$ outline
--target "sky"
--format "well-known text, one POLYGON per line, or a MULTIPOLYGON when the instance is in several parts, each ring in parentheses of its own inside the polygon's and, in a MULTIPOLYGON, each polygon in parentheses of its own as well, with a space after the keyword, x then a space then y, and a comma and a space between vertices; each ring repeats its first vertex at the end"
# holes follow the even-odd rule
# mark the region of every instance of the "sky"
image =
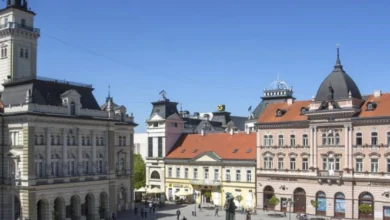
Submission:
POLYGON ((333 69, 336 59, 336 44, 340 43, 340 57, 345 70, 355 80, 362 94, 368 94, 378 89, 389 93, 390 69, 390 24, 390 1, 336 0, 321 1, 305 0, 296 1, 222 0, 130 0, 118 1, 96 0, 69 0, 63 1, 41 0, 29 0, 31 9, 36 12, 35 27, 42 29, 38 49, 38 75, 47 77, 92 84, 95 88, 94 93, 99 104, 104 103, 110 85, 114 102, 126 106, 129 113, 133 112, 138 125, 136 132, 143 132, 152 107, 151 102, 159 100, 159 91, 165 90, 169 99, 181 103, 183 109, 192 112, 208 112, 216 110, 217 105, 222 104, 234 115, 247 116, 249 106, 255 107, 261 100, 262 93, 278 76, 293 88, 295 97, 300 100, 308 100, 315 95, 322 81, 333 69))

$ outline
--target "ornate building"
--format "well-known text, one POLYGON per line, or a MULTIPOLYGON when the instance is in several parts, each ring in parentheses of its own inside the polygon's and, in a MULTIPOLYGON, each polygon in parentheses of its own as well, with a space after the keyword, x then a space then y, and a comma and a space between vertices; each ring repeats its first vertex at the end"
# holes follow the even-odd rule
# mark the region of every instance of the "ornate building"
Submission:
POLYGON ((307 101, 296 101, 291 98, 284 102, 268 104, 264 111, 258 119, 257 128, 257 199, 259 208, 267 203, 272 196, 279 198, 281 202, 275 209, 283 211, 304 212, 312 214, 350 219, 390 219, 390 201, 389 184, 390 162, 390 94, 382 94, 379 90, 368 96, 362 96, 357 86, 350 76, 345 72, 339 58, 339 49, 337 49, 337 60, 333 70, 321 84, 315 97, 307 101))
POLYGON ((133 188, 131 180, 133 135, 135 124, 132 116, 127 116, 125 107, 116 105, 110 95, 105 104, 100 107, 92 93, 93 89, 91 85, 41 78, 36 76, 37 40, 39 36, 39 29, 33 27, 34 13, 28 7, 26 0, 7 0, 7 8, 0 10, 0 37, 1 41, 0 80, 4 83, 1 90, 1 125, 0 178, 0 219, 39 219, 44 220, 55 219, 98 219, 107 218, 113 212, 129 209, 132 205, 133 188))

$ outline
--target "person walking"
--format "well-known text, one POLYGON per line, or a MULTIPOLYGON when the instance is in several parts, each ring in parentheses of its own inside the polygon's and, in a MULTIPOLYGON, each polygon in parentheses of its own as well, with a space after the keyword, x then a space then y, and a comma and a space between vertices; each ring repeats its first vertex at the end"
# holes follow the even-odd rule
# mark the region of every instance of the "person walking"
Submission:
POLYGON ((134 216, 137 216, 138 207, 136 205, 134 208, 134 216))
POLYGON ((149 212, 152 213, 152 202, 150 202, 149 205, 149 212))
POLYGON ((198 208, 201 213, 202 210, 201 203, 199 203, 198 208))
POLYGON ((144 217, 144 208, 142 206, 140 210, 141 215, 141 219, 145 218, 144 217))
POLYGON ((180 216, 181 212, 179 208, 176 212, 177 218, 177 220, 181 219, 180 218, 180 216))
POLYGON ((218 213, 219 211, 219 207, 217 206, 215 206, 215 215, 213 215, 219 217, 218 213))

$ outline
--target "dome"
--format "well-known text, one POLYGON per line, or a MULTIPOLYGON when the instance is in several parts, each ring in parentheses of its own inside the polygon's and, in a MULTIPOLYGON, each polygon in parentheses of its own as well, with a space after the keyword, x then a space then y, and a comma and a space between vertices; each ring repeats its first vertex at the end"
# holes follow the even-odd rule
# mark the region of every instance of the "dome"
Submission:
POLYGON ((337 59, 336 64, 333 71, 329 74, 321 84, 315 97, 315 101, 328 101, 331 99, 336 100, 349 98, 350 97, 358 99, 362 99, 359 89, 356 84, 350 76, 344 71, 339 58, 339 50, 337 47, 337 59))

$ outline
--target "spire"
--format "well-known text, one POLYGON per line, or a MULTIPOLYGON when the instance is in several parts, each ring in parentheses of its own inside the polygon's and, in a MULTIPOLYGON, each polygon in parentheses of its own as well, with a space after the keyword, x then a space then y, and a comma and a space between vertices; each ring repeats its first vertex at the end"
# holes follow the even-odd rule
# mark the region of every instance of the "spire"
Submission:
POLYGON ((108 87, 108 97, 110 98, 111 97, 110 94, 110 84, 108 87))
POLYGON ((339 44, 336 45, 337 51, 337 58, 335 68, 342 68, 341 62, 340 59, 340 55, 339 48, 340 48, 339 44))

